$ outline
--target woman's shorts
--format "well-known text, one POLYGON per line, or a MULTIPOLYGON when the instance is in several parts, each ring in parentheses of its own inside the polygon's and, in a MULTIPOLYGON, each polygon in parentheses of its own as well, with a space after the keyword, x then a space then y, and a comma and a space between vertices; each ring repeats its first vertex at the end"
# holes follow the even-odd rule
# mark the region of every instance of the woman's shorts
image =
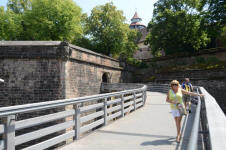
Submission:
POLYGON ((171 112, 174 118, 175 117, 180 117, 181 115, 180 116, 179 110, 171 110, 171 112))
POLYGON ((183 98, 184 102, 190 102, 191 100, 191 96, 189 95, 183 95, 183 98))

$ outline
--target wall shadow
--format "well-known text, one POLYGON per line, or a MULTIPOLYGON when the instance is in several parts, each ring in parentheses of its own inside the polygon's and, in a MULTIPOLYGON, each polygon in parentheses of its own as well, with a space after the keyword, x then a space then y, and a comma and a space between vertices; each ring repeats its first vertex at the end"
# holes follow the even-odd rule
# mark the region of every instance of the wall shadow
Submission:
POLYGON ((127 135, 132 136, 136 136, 149 137, 164 138, 174 138, 175 140, 175 137, 163 135, 159 135, 145 134, 136 133, 124 132, 118 132, 112 131, 99 130, 95 132, 98 132, 108 134, 115 134, 124 135, 129 136, 127 135))
POLYGON ((142 146, 147 146, 154 145, 152 146, 165 145, 176 145, 176 141, 174 136, 173 138, 163 139, 155 140, 151 141, 147 141, 140 144, 142 146))

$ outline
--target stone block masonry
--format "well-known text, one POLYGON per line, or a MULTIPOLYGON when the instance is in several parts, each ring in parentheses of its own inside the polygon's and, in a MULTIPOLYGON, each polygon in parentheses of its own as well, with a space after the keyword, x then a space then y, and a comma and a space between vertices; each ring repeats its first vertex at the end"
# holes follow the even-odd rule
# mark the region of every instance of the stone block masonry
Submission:
POLYGON ((77 97, 96 94, 100 93, 100 89, 103 75, 105 72, 108 76, 108 82, 117 83, 126 78, 122 74, 130 74, 124 71, 119 65, 119 61, 110 57, 96 53, 92 51, 69 44, 65 42, 55 41, 2 41, 0 44, 0 78, 4 79, 6 83, 0 83, 0 107, 7 106, 30 103, 77 97))
MULTIPOLYGON (((0 107, 17 105, 47 101, 72 98, 90 95, 99 94, 101 89, 101 84, 105 78, 105 82, 116 83, 122 82, 129 79, 130 73, 119 66, 119 61, 107 56, 96 53, 64 42, 56 41, 0 41, 0 78, 4 79, 5 83, 0 83, 0 107)), ((25 119, 36 116, 49 114, 67 109, 72 109, 74 106, 68 106, 65 108, 60 108, 31 113, 24 114, 17 116, 17 120, 25 119)), ((64 121, 63 119, 55 121, 28 129, 17 131, 15 135, 18 135, 35 130, 53 125, 64 121)), ((16 149, 21 149, 38 142, 61 134, 61 132, 57 132, 48 136, 17 146, 16 149)), ((67 117, 68 121, 73 117, 67 117)), ((49 149, 54 149, 54 147, 49 149)), ((72 129, 68 129, 67 131, 72 129)), ((60 146, 61 144, 56 146, 60 146)))
POLYGON ((191 79, 192 84, 198 86, 202 86, 216 99, 218 103, 225 113, 226 113, 226 76, 226 69, 221 69, 201 70, 189 70, 172 72, 156 73, 152 72, 150 68, 146 69, 142 69, 138 70, 134 73, 134 82, 153 83, 160 83, 169 84, 170 82, 171 81, 175 79, 180 81, 181 84, 183 82, 185 77, 187 77, 191 79))

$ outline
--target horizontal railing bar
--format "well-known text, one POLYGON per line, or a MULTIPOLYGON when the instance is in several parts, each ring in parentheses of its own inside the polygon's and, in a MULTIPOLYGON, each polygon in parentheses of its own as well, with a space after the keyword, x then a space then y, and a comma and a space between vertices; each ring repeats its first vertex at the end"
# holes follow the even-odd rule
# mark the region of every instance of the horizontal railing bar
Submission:
POLYGON ((169 84, 161 85, 153 85, 147 84, 148 87, 169 87, 169 84))
POLYGON ((119 92, 115 92, 111 93, 94 95, 92 96, 88 96, 76 98, 70 99, 58 100, 46 102, 36 103, 21 105, 16 106, 12 106, 0 108, 0 116, 13 115, 13 114, 29 112, 52 108, 57 107, 68 105, 81 103, 85 102, 90 101, 107 98, 109 97, 118 96, 122 94, 124 94, 141 91, 148 89, 147 88, 145 85, 141 88, 137 89, 127 90, 119 92))
POLYGON ((139 97, 143 95, 141 92, 140 94, 136 94, 136 97, 139 97))
POLYGON ((169 88, 168 84, 167 86, 152 86, 148 85, 148 88, 169 88))
POLYGON ((131 101, 130 102, 124 103, 124 107, 126 107, 133 104, 135 102, 131 101))
POLYGON ((26 142, 34 140, 39 138, 50 134, 53 133, 63 130, 67 128, 73 127, 75 125, 75 121, 73 120, 71 121, 69 121, 55 125, 42 129, 28 133, 18 136, 15 139, 15 145, 19 145, 26 142))
POLYGON ((147 84, 148 87, 170 87, 169 84, 165 85, 151 85, 147 84))
POLYGON ((80 128, 80 133, 83 133, 98 126, 104 123, 104 118, 101 119, 96 121, 90 124, 84 126, 80 128))
POLYGON ((95 109, 103 107, 105 105, 102 103, 96 103, 98 104, 93 104, 86 106, 80 108, 80 112, 82 113, 95 109))
POLYGON ((116 111, 120 109, 121 109, 121 105, 117 105, 117 106, 112 107, 107 110, 107 113, 112 113, 110 112, 116 111))
POLYGON ((140 103, 136 105, 137 108, 141 107, 143 104, 144 103, 140 103))
POLYGON ((48 148, 57 144, 61 142, 65 141, 70 138, 74 137, 75 133, 75 130, 73 130, 71 131, 66 133, 53 138, 40 143, 34 145, 23 149, 24 150, 42 150, 48 148))
POLYGON ((5 144, 4 140, 0 140, 0 150, 4 150, 5 148, 5 144))
POLYGON ((0 126, 0 134, 3 134, 4 132, 4 125, 2 123, 0 126))
POLYGON ((49 122, 61 119, 66 117, 71 116, 75 114, 75 110, 67 110, 69 111, 65 111, 52 114, 42 116, 29 119, 18 121, 17 121, 15 126, 16 130, 18 130, 26 128, 33 126, 38 125, 49 122))
POLYGON ((161 86, 152 86, 148 85, 148 88, 169 88, 169 85, 161 86))
POLYGON ((96 112, 92 114, 82 117, 81 116, 80 122, 83 123, 91 120, 104 115, 104 111, 100 111, 96 112))
POLYGON ((170 88, 149 88, 147 89, 156 90, 168 90, 170 88))
POLYGON ((133 95, 129 96, 124 97, 124 101, 131 99, 135 98, 134 97, 133 95))
POLYGON ((138 98, 137 100, 136 98, 136 103, 137 103, 142 101, 142 98, 138 98))
POLYGON ((109 116, 107 119, 109 121, 113 119, 122 115, 121 111, 117 112, 109 116))
POLYGON ((159 89, 151 89, 150 87, 150 90, 157 91, 157 90, 160 91, 167 91, 169 89, 161 89, 163 88, 159 89))
POLYGON ((124 113, 126 113, 134 109, 134 106, 133 106, 131 107, 130 107, 124 110, 124 113))
POLYGON ((109 105, 121 102, 121 98, 117 98, 119 99, 110 100, 112 101, 107 101, 107 105, 109 105))

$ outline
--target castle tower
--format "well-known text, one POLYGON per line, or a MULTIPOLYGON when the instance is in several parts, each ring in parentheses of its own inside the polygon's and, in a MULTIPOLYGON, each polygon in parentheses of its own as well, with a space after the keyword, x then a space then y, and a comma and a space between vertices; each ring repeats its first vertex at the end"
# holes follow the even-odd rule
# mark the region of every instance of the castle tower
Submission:
POLYGON ((132 19, 131 18, 131 23, 129 27, 131 28, 129 29, 142 29, 147 27, 141 23, 142 19, 139 17, 137 12, 135 12, 135 13, 132 19))

